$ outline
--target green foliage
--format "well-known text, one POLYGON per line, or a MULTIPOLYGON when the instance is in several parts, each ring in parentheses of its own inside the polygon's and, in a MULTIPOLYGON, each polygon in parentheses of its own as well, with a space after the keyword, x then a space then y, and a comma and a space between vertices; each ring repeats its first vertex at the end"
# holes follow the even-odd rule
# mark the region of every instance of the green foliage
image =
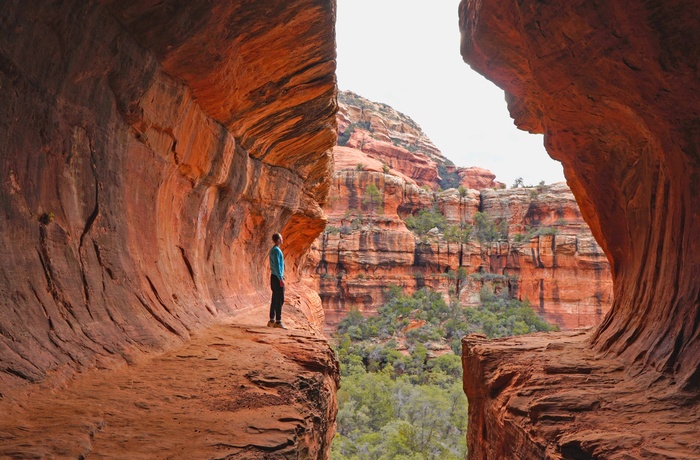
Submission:
POLYGON ((356 128, 360 128, 365 130, 371 132, 371 125, 369 121, 363 121, 361 122, 351 123, 345 130, 344 132, 339 134, 337 141, 337 145, 341 146, 345 146, 349 140, 352 134, 356 128))
POLYGON ((536 235, 549 236, 557 235, 560 232, 554 227, 540 227, 537 231, 536 235))
POLYGON ((407 216, 404 221, 408 229, 421 236, 426 234, 433 228, 437 228, 440 232, 444 231, 447 225, 447 220, 438 209, 420 210, 416 216, 407 216))
POLYGON ((524 186, 524 181, 522 177, 517 177, 514 182, 511 188, 520 188, 524 186))
POLYGON ((465 308, 457 304, 447 305, 441 294, 425 289, 420 290, 411 295, 404 295, 399 287, 391 286, 385 292, 386 303, 379 308, 377 315, 365 318, 357 309, 350 312, 339 324, 336 350, 341 367, 341 388, 338 393, 337 433, 332 446, 331 458, 335 460, 394 459, 464 459, 466 454, 465 436, 467 419, 467 402, 462 389, 461 339, 470 332, 483 332, 491 337, 551 329, 548 325, 532 311, 526 303, 496 295, 488 287, 482 290, 482 305, 477 308, 465 308), (454 351, 435 357, 430 350, 433 343, 443 341, 454 351), (408 324, 423 324, 406 332, 408 324))
POLYGON ((456 170, 449 172, 446 164, 440 163, 438 166, 438 173, 440 177, 438 183, 441 188, 445 190, 447 189, 460 187, 460 179, 459 175, 456 170))
POLYGON ((324 230, 324 232, 328 234, 337 234, 341 233, 341 229, 337 227, 328 225, 324 230))
POLYGON ((470 226, 465 226, 461 227, 457 225, 448 225, 444 231, 444 236, 447 242, 452 242, 457 243, 464 244, 468 243, 470 239, 473 232, 474 228, 470 226))
POLYGON ((481 243, 498 241, 507 239, 507 226, 505 220, 501 221, 500 224, 496 224, 491 216, 482 212, 477 212, 474 216, 474 224, 477 240, 481 243))
POLYGON ((337 140, 337 145, 341 146, 345 146, 349 140, 355 128, 356 127, 352 124, 348 126, 344 132, 339 134, 337 140))
MULTIPOLYGON (((531 227, 527 229, 525 233, 518 233, 513 235, 513 242, 519 243, 526 242, 533 238, 537 236, 553 236, 559 234, 559 230, 555 227, 550 227, 547 226, 543 227, 531 227)), ((558 220, 557 225, 562 225, 558 220)))
POLYGON ((383 172, 384 174, 388 174, 390 170, 390 168, 387 164, 383 164, 382 167, 383 172))
POLYGON ((365 192, 365 197, 362 202, 369 208, 370 212, 383 202, 382 195, 377 186, 373 182, 366 187, 365 192))
POLYGON ((487 285, 480 291, 481 308, 466 308, 466 315, 470 323, 478 325, 489 338, 503 337, 534 332, 544 332, 556 330, 556 326, 551 326, 534 312, 528 303, 508 298, 506 293, 499 295, 494 294, 493 290, 487 285))
POLYGON ((363 171, 364 169, 364 165, 362 163, 358 163, 356 167, 356 170, 359 171, 363 171))

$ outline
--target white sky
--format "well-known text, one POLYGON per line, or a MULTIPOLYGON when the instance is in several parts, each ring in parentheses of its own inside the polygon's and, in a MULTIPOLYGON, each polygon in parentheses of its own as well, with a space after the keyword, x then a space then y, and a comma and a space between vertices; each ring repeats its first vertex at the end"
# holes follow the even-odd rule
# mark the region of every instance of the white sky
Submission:
POLYGON ((511 187, 516 177, 522 177, 525 184, 535 185, 542 180, 548 183, 564 181, 561 165, 546 154, 541 135, 534 135, 518 130, 508 114, 503 91, 474 71, 463 61, 460 52, 460 34, 458 26, 458 0, 337 0, 337 72, 339 89, 352 91, 372 101, 386 103, 414 119, 445 156, 459 166, 477 166, 486 168, 497 174, 497 179, 511 187))

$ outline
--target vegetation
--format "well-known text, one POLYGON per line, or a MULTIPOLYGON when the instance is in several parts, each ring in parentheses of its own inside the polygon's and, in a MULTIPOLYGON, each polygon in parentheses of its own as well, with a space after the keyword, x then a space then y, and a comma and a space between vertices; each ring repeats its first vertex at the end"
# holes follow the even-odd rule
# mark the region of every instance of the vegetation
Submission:
POLYGON ((342 384, 338 394, 338 430, 333 444, 331 458, 335 460, 384 459, 464 459, 466 454, 465 436, 467 419, 467 402, 462 390, 461 337, 472 332, 481 332, 492 338, 552 329, 525 303, 496 294, 488 286, 481 291, 482 306, 475 308, 462 307, 458 304, 447 305, 441 294, 424 289, 408 296, 395 286, 386 292, 387 301, 374 317, 364 318, 359 311, 351 311, 338 327, 339 338, 336 349, 341 365, 342 384), (434 351, 436 343, 442 351, 434 351))
POLYGON ((407 216, 404 220, 407 227, 412 231, 421 236, 426 235, 431 229, 436 228, 441 232, 443 232, 447 226, 447 219, 442 215, 438 209, 432 208, 432 209, 419 211, 417 215, 413 216, 407 216))
POLYGON ((552 236, 557 235, 560 231, 555 227, 542 226, 538 227, 529 227, 525 233, 518 233, 513 235, 513 242, 519 243, 526 242, 533 238, 537 236, 552 236))
POLYGON ((344 132, 338 135, 337 145, 341 146, 345 146, 349 140, 352 134, 356 128, 360 128, 365 130, 370 131, 371 126, 369 121, 362 121, 360 122, 352 123, 346 128, 344 132))
POLYGON ((438 173, 441 179, 438 181, 440 187, 445 190, 447 189, 460 187, 460 179, 459 175, 456 171, 448 172, 446 163, 438 163, 438 173))
POLYGON ((377 186, 373 182, 366 187, 365 192, 365 197, 363 201, 369 212, 369 221, 371 227, 374 212, 378 206, 382 204, 382 195, 377 186))
POLYGON ((502 240, 507 240, 508 236, 507 224, 504 219, 497 225, 491 216, 482 212, 477 212, 474 216, 474 221, 475 231, 477 239, 480 243, 491 242, 502 240))

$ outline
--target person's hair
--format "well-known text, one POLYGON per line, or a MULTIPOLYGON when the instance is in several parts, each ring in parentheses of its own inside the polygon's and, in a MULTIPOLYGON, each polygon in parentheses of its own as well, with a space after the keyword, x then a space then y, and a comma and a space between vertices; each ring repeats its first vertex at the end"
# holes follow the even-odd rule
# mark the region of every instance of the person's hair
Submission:
POLYGON ((279 241, 282 237, 280 233, 275 233, 272 235, 272 239, 274 243, 278 243, 279 241))

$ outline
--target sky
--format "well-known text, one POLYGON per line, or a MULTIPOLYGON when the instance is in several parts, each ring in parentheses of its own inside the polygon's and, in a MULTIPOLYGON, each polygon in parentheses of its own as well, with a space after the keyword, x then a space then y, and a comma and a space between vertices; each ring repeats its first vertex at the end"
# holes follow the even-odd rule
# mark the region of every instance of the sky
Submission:
POLYGON ((518 130, 509 116, 503 91, 467 66, 460 54, 460 34, 458 24, 458 0, 337 0, 337 74, 339 89, 352 91, 372 101, 385 103, 411 117, 448 159, 458 166, 478 166, 494 171, 498 180, 510 187, 517 177, 522 177, 526 185, 537 185, 541 180, 548 184, 565 180, 560 163, 550 158, 544 149, 542 136, 518 130))

